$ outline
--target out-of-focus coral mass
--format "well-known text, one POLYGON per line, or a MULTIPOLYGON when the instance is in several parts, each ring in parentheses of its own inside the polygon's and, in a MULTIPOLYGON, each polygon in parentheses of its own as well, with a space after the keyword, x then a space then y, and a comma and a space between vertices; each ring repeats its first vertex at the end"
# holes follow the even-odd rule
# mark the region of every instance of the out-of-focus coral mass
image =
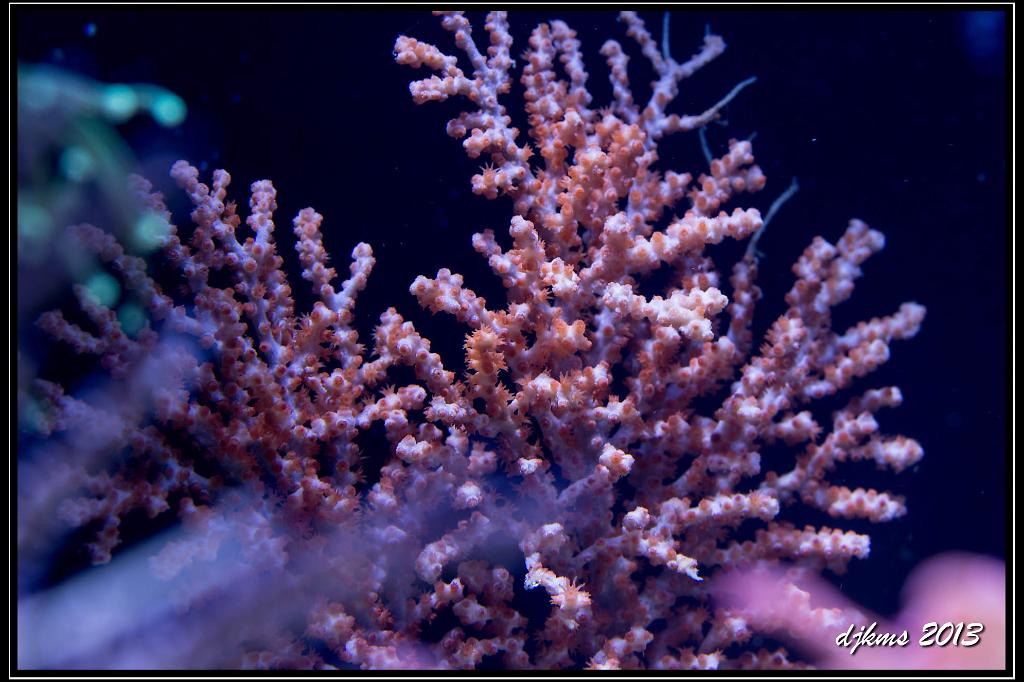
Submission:
POLYGON ((783 312, 755 339, 761 255, 755 245, 770 218, 743 201, 766 186, 752 139, 735 139, 699 168, 672 171, 659 157, 659 144, 671 134, 702 136, 753 80, 723 84, 691 112, 677 101, 681 84, 724 54, 725 40, 709 31, 691 55, 654 37, 637 14, 621 12, 622 42, 609 36, 599 50, 605 65, 586 67, 577 33, 562 20, 541 24, 516 48, 503 11, 476 27, 460 12, 439 13, 454 47, 398 36, 393 59, 411 69, 409 91, 425 117, 448 112, 447 130, 480 165, 468 202, 506 198, 508 235, 485 228, 470 239, 504 289, 504 302, 470 290, 457 262, 433 275, 409 273, 410 293, 424 309, 449 316, 451 333, 464 334, 464 366, 447 366, 428 337, 394 307, 382 310, 370 339, 356 329, 356 299, 374 277, 374 244, 358 243, 346 259, 327 255, 324 234, 344 219, 303 208, 283 235, 276 186, 266 179, 241 192, 227 172, 176 162, 169 172, 191 207, 191 226, 171 214, 175 203, 138 175, 129 181, 158 250, 148 257, 100 225, 76 223, 61 236, 68 248, 92 255, 140 308, 130 322, 94 286, 75 285, 75 302, 32 320, 61 353, 99 361, 104 375, 78 392, 56 380, 30 383, 33 456, 19 463, 19 551, 29 557, 72 528, 71 544, 98 566, 21 602, 19 656, 24 667, 443 668, 737 669, 806 667, 816 661, 785 635, 794 620, 826 629, 831 639, 863 619, 854 609, 829 609, 794 596, 780 617, 712 596, 716 577, 724 572, 774 567, 793 584, 821 572, 839 574, 872 552, 866 526, 901 518, 914 499, 855 482, 865 463, 896 479, 924 457, 916 436, 884 433, 878 414, 904 401, 899 387, 855 388, 920 330, 926 310, 916 302, 875 301, 890 314, 834 328, 832 309, 852 296, 864 262, 884 250, 884 235, 856 218, 809 243, 794 265, 783 312), (636 94, 628 76, 630 60, 644 60, 655 77, 648 96, 636 94), (612 100, 594 103, 587 80, 597 72, 610 79, 612 100), (522 94, 529 129, 518 130, 506 108, 522 94), (725 264, 710 246, 746 241, 725 264), (289 274, 283 254, 294 245, 302 279, 289 274), (828 420, 814 404, 843 392, 828 420))

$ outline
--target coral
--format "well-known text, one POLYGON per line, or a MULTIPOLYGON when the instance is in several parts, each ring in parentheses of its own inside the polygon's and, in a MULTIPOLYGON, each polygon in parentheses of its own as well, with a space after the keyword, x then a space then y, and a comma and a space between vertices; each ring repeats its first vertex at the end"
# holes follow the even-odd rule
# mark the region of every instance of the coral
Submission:
MULTIPOLYGON (((119 388, 97 404, 68 395, 56 382, 37 382, 50 407, 42 430, 69 434, 51 485, 76 492, 59 507, 66 521, 96 530, 88 546, 95 563, 110 561, 124 518, 138 509, 154 518, 177 511, 185 530, 153 556, 151 569, 176 587, 181 608, 200 609, 246 582, 274 587, 265 599, 281 606, 268 623, 246 619, 223 643, 237 654, 229 663, 254 667, 421 667, 762 668, 801 665, 787 652, 749 647, 756 628, 740 611, 711 603, 707 579, 727 569, 767 563, 838 572, 869 553, 869 537, 858 532, 793 524, 791 510, 810 507, 837 519, 890 520, 906 512, 902 497, 829 481, 843 463, 864 460, 900 472, 921 459, 915 440, 881 434, 874 414, 903 400, 897 387, 865 391, 819 425, 810 406, 847 388, 888 360, 890 342, 916 334, 925 310, 914 302, 840 333, 832 330, 831 309, 850 297, 864 261, 884 246, 883 235, 854 219, 835 245, 817 237, 796 263, 786 309, 755 351, 751 321, 760 294, 754 248, 734 264, 727 282, 704 249, 708 244, 756 238, 766 223, 757 209, 721 210, 738 196, 766 185, 749 141, 736 140, 700 174, 655 170, 662 137, 698 129, 715 119, 746 82, 697 115, 667 114, 682 81, 724 52, 723 38, 709 34, 693 57, 677 63, 630 11, 620 17, 657 76, 646 105, 634 102, 623 47, 611 39, 602 46, 615 96, 609 107, 593 109, 577 34, 557 20, 532 32, 521 72, 530 127, 525 141, 500 102, 511 87, 512 41, 503 11, 487 16, 488 48, 481 53, 462 13, 442 13, 442 22, 473 67, 469 76, 441 49, 402 35, 394 45, 397 62, 437 72, 409 85, 416 103, 462 97, 472 105, 446 126, 471 157, 490 161, 471 181, 475 194, 511 199, 510 247, 488 229, 471 241, 507 290, 505 307, 490 305, 450 269, 416 278, 409 290, 426 310, 451 314, 466 327, 464 375, 446 368, 428 340, 393 308, 381 314, 370 351, 353 328, 353 306, 375 263, 369 244, 355 246, 348 279, 339 283, 321 241, 322 215, 305 208, 292 223, 303 276, 318 299, 309 312, 298 314, 274 235, 275 188, 268 180, 253 183, 246 226, 228 196, 229 174, 216 170, 209 186, 183 161, 171 173, 193 204, 191 237, 180 236, 159 194, 138 178, 135 192, 167 226, 162 251, 183 281, 183 304, 164 294, 145 266, 103 231, 85 224, 71 229, 67 239, 96 253, 144 304, 154 323, 129 336, 113 313, 81 287, 76 292, 92 332, 52 311, 39 326, 79 352, 100 357, 119 388), (381 427, 391 451, 378 470, 365 462, 361 435, 381 427), (760 450, 776 444, 795 451, 791 467, 764 460, 760 450), (674 274, 659 296, 643 293, 650 274, 667 268, 674 274), (425 635, 435 620, 456 622, 438 642, 425 635), (550 601, 538 618, 525 604, 542 590, 550 601), (756 529, 748 540, 737 533, 745 522, 756 529)), ((794 584, 789 607, 841 632, 852 614, 813 607, 794 584)))

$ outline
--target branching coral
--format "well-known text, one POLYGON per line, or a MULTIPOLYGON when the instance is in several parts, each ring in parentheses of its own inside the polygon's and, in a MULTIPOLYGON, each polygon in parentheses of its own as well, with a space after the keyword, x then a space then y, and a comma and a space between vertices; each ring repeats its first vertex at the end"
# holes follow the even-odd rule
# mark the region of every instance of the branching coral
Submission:
MULTIPOLYGON (((121 454, 98 468, 82 454, 63 468, 66 484, 86 492, 62 505, 64 518, 100 529, 90 546, 95 562, 110 560, 122 518, 136 508, 157 517, 175 506, 188 531, 152 560, 159 577, 182 586, 182 604, 195 608, 211 598, 193 575, 235 553, 233 566, 287 594, 289 618, 235 632, 236 663, 260 667, 473 667, 496 662, 506 667, 681 668, 796 666, 786 651, 745 650, 755 629, 741 612, 710 603, 706 579, 724 569, 767 562, 838 571, 870 550, 866 534, 787 522, 790 507, 811 507, 839 519, 890 520, 906 512, 899 495, 830 483, 830 474, 845 462, 864 460, 901 472, 923 456, 915 440, 881 435, 874 413, 902 401, 896 387, 865 391, 833 414, 831 427, 819 425, 808 406, 851 386, 888 359, 890 342, 914 336, 925 314, 914 302, 840 333, 832 331, 831 310, 850 296, 864 260, 884 247, 883 236, 855 219, 835 245, 817 237, 796 263, 786 309, 754 353, 752 319, 760 294, 754 249, 733 266, 727 285, 704 247, 755 236, 764 223, 758 210, 721 207, 766 183, 748 141, 735 141, 700 174, 655 170, 661 138, 712 122, 740 87, 699 115, 667 114, 681 81, 724 52, 723 39, 709 34, 697 54, 681 63, 659 48, 635 13, 621 19, 658 77, 647 104, 634 102, 623 47, 611 39, 602 46, 615 96, 609 107, 592 108, 580 42, 565 22, 542 24, 531 33, 521 77, 529 120, 528 142, 513 126, 500 98, 511 90, 512 42, 504 12, 487 15, 488 48, 481 53, 463 14, 442 13, 442 22, 473 67, 469 76, 441 49, 402 35, 394 45, 397 62, 437 72, 409 86, 416 103, 464 96, 472 105, 446 127, 472 157, 490 159, 471 184, 477 195, 512 198, 509 248, 487 229, 471 242, 507 289, 507 305, 491 306, 450 269, 415 279, 410 290, 425 309, 452 314, 467 327, 465 375, 446 369, 429 342, 393 308, 382 314, 369 352, 354 331, 352 309, 375 263, 369 244, 355 246, 349 278, 338 285, 321 240, 321 215, 305 208, 293 222, 302 273, 319 299, 307 314, 298 314, 274 239, 275 188, 266 180, 253 184, 246 226, 227 196, 229 175, 217 170, 209 187, 182 161, 171 172, 194 206, 190 240, 170 226, 163 251, 184 280, 185 305, 176 304, 112 238, 87 225, 69 235, 99 255, 143 301, 163 331, 126 336, 112 312, 78 291, 93 332, 50 312, 40 326, 81 352, 100 356, 134 399, 125 405, 87 405, 51 382, 38 385, 53 407, 49 427, 121 454), (362 465, 359 436, 381 423, 392 453, 377 473, 362 465), (551 605, 536 626, 521 606, 530 589, 546 591, 551 605), (666 267, 675 273, 663 293, 648 298, 639 286, 653 271, 666 267), (797 451, 792 468, 764 461, 760 450, 777 442, 797 451), (440 613, 458 621, 438 642, 422 636, 440 613), (415 378, 398 388, 385 384, 399 365, 415 378), (159 341, 176 335, 196 339, 202 352, 159 341), (495 550, 505 538, 519 548, 512 560, 495 550), (711 411, 699 409, 728 385, 728 395, 711 411), (734 536, 744 522, 757 528, 749 541, 734 536)), ((813 607, 795 591, 791 607, 840 631, 850 615, 813 607)), ((171 225, 163 200, 141 179, 136 188, 150 209, 171 225)))

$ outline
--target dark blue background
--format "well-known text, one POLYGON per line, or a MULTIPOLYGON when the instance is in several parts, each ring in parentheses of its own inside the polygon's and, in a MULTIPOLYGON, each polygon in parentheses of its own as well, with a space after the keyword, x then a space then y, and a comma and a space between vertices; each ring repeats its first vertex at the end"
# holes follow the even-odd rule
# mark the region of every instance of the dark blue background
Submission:
MULTIPOLYGON (((918 337, 894 344, 891 362, 855 387, 898 385, 903 389, 905 405, 878 415, 884 431, 916 437, 927 453, 914 472, 896 476, 858 469, 842 482, 894 489, 909 496, 910 515, 884 527, 841 523, 872 533, 872 559, 855 564, 841 582, 849 595, 883 611, 893 611, 904 575, 923 558, 948 549, 969 550, 1005 556, 1007 468, 1007 91, 1004 17, 955 11, 862 11, 672 12, 672 52, 678 61, 697 50, 707 25, 727 40, 727 53, 683 85, 671 112, 699 113, 748 75, 760 78, 727 109, 728 127, 711 126, 708 140, 719 154, 728 139, 758 133, 753 148, 770 184, 760 195, 742 197, 740 203, 765 208, 797 176, 802 187, 761 241, 763 301, 755 317, 758 334, 785 308, 781 298, 793 281, 789 268, 815 234, 835 241, 853 216, 885 232, 888 247, 867 263, 852 300, 836 310, 836 327, 893 311, 906 299, 926 304, 929 314, 918 337)), ((397 12, 165 9, 15 9, 18 62, 48 62, 104 81, 151 82, 169 88, 187 101, 190 115, 182 127, 168 132, 145 120, 122 126, 146 174, 182 209, 185 203, 165 175, 172 161, 184 157, 205 171, 225 167, 234 175, 233 196, 243 204, 251 181, 270 177, 278 188, 280 249, 293 273, 297 267, 290 234, 291 218, 309 204, 325 215, 325 242, 340 270, 347 269, 347 254, 359 240, 372 243, 378 263, 358 306, 359 326, 367 335, 381 310, 392 304, 432 339, 450 367, 461 368, 462 328, 451 318, 429 316, 407 292, 414 276, 449 266, 494 303, 502 300, 499 284, 470 245, 470 234, 487 227, 504 234, 511 214, 509 200, 488 201, 469 192, 469 177, 478 167, 443 130, 446 120, 461 110, 460 102, 414 106, 407 90, 408 80, 429 74, 393 64, 393 40, 403 32, 455 52, 451 38, 426 11, 397 12)), ((561 18, 578 30, 597 107, 608 100, 607 70, 597 50, 607 38, 617 38, 631 54, 630 73, 637 99, 646 99, 651 73, 613 14, 512 12, 513 56, 520 56, 530 29, 540 21, 561 18)), ((699 172, 703 163, 696 134, 663 142, 660 167, 699 172)), ((515 122, 526 130, 518 83, 505 101, 515 122)), ((712 252, 724 270, 740 252, 727 245, 712 252)), ((482 13, 471 13, 479 45, 486 45, 482 13)), ((644 12, 649 28, 660 37, 661 13, 644 12)), ((296 292, 305 297, 305 283, 293 276, 296 292)), ((188 224, 186 212, 177 211, 178 225, 188 224)), ((849 390, 826 408, 839 407, 849 390)))

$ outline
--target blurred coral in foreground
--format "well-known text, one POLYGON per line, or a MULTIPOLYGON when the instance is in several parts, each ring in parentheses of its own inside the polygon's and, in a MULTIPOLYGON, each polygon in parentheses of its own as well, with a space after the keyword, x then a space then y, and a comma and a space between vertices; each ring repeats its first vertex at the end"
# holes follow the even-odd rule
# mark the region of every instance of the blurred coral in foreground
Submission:
MULTIPOLYGON (((18 259, 19 268, 45 267, 52 277, 52 259, 71 259, 55 247, 57 232, 71 221, 82 220, 83 213, 101 214, 115 226, 135 223, 134 208, 123 190, 123 178, 133 163, 131 151, 114 126, 146 113, 162 128, 179 127, 188 112, 184 101, 172 92, 151 84, 101 83, 52 66, 19 64, 17 77, 18 259)), ((139 234, 120 229, 135 248, 148 252, 158 246, 139 234)), ((41 276, 34 284, 29 301, 39 300, 47 287, 41 276)))
POLYGON ((1006 579, 1004 562, 985 556, 951 552, 931 558, 916 568, 903 587, 904 608, 896 617, 888 619, 866 613, 818 576, 765 566, 722 572, 711 591, 717 603, 733 608, 758 629, 792 641, 821 668, 879 670, 910 669, 1000 669, 1006 667, 1006 579), (853 627, 839 645, 835 619, 848 618, 853 627), (906 633, 904 643, 881 644, 878 635, 906 633), (809 609, 810 603, 829 605, 809 609), (875 640, 866 637, 862 632, 875 634, 875 640))
MULTIPOLYGON (((184 121, 187 111, 184 101, 174 93, 152 84, 102 83, 54 66, 19 63, 17 73, 17 146, 17 301, 19 316, 33 319, 68 289, 72 281, 80 282, 100 301, 113 307, 122 291, 120 285, 89 253, 67 248, 60 232, 71 222, 94 221, 140 254, 151 254, 160 248, 160 225, 139 210, 130 193, 124 191, 124 178, 138 162, 117 126, 146 115, 161 129, 174 129, 184 121)), ((36 358, 21 336, 18 340, 18 382, 21 389, 35 380, 36 358)), ((18 427, 30 425, 37 416, 39 405, 23 389, 18 392, 18 427)), ((125 328, 133 331, 145 313, 129 299, 115 309, 125 328)))
MULTIPOLYGON (((681 82, 724 52, 723 38, 708 34, 696 55, 677 63, 631 12, 620 17, 657 76, 649 102, 634 103, 623 46, 611 39, 602 46, 615 99, 605 108, 593 109, 577 35, 560 20, 538 26, 529 39, 522 76, 530 128, 524 140, 498 99, 511 88, 511 40, 504 12, 488 14, 486 52, 480 51, 462 14, 444 12, 442 22, 474 69, 469 76, 440 48, 403 36, 394 44, 397 62, 437 72, 409 86, 416 103, 464 96, 473 106, 447 124, 471 157, 489 161, 471 181, 477 195, 512 198, 511 249, 488 229, 472 240, 507 289, 507 306, 491 307, 450 270, 415 279, 410 290, 424 308, 453 315, 466 326, 466 372, 459 377, 394 308, 382 313, 369 350, 353 328, 353 307, 375 264, 369 244, 354 247, 348 278, 339 283, 322 244, 322 215, 305 208, 292 222, 303 275, 319 299, 308 313, 298 312, 274 237, 275 188, 268 180, 253 183, 246 222, 228 196, 230 175, 216 170, 208 185, 183 161, 171 173, 193 204, 191 236, 179 233, 160 195, 139 178, 135 192, 166 227, 162 253, 181 274, 184 297, 173 299, 113 237, 87 224, 69 229, 68 240, 97 254, 144 305, 153 323, 127 334, 115 314, 82 287, 75 290, 89 330, 56 310, 40 317, 39 326, 78 352, 99 357, 113 379, 86 401, 50 381, 34 388, 48 406, 38 425, 46 440, 18 486, 23 531, 56 505, 63 520, 86 530, 92 560, 123 572, 120 582, 152 597, 115 617, 94 617, 111 629, 107 640, 89 617, 60 624, 70 648, 53 653, 22 640, 22 656, 37 666, 364 668, 773 668, 805 665, 785 650, 757 649, 750 640, 773 625, 711 600, 708 576, 767 563, 838 572, 869 553, 869 536, 836 528, 798 527, 786 519, 788 507, 810 507, 836 518, 887 521, 906 513, 901 496, 830 483, 830 474, 845 462, 866 461, 899 473, 923 457, 916 440, 880 434, 875 412, 903 400, 897 387, 865 391, 819 425, 807 406, 851 385, 889 359, 891 341, 914 336, 925 314, 915 302, 839 333, 831 329, 831 309, 851 296, 862 263, 885 245, 882 234, 853 219, 836 244, 817 237, 798 260, 784 312, 755 352, 751 323, 758 298, 756 240, 765 223, 757 209, 721 210, 738 195, 766 184, 748 141, 735 141, 699 174, 654 170, 659 139, 706 126, 747 82, 698 115, 667 114, 681 82), (158 521, 176 512, 183 524, 174 537, 117 559, 122 523, 140 512, 158 521), (752 241, 726 281, 704 249, 727 238, 752 241), (378 470, 368 466, 359 436, 382 426, 392 454, 378 470), (792 468, 771 469, 759 450, 777 443, 797 450, 792 468), (649 275, 667 266, 673 275, 658 296, 642 293, 649 275), (528 609, 530 590, 544 590, 549 602, 539 615, 528 609), (117 638, 149 623, 130 652, 117 638), (453 623, 438 639, 423 634, 445 618, 453 623), (747 520, 757 528, 749 540, 733 537, 747 520), (727 385, 731 389, 714 409, 702 408, 727 385)), ((19 616, 23 638, 58 625, 60 594, 24 603, 19 616)), ((112 591, 97 573, 80 579, 94 595, 112 591)), ((836 634, 855 621, 851 611, 828 615, 836 634)), ((21 532, 26 548, 41 535, 21 532)))

